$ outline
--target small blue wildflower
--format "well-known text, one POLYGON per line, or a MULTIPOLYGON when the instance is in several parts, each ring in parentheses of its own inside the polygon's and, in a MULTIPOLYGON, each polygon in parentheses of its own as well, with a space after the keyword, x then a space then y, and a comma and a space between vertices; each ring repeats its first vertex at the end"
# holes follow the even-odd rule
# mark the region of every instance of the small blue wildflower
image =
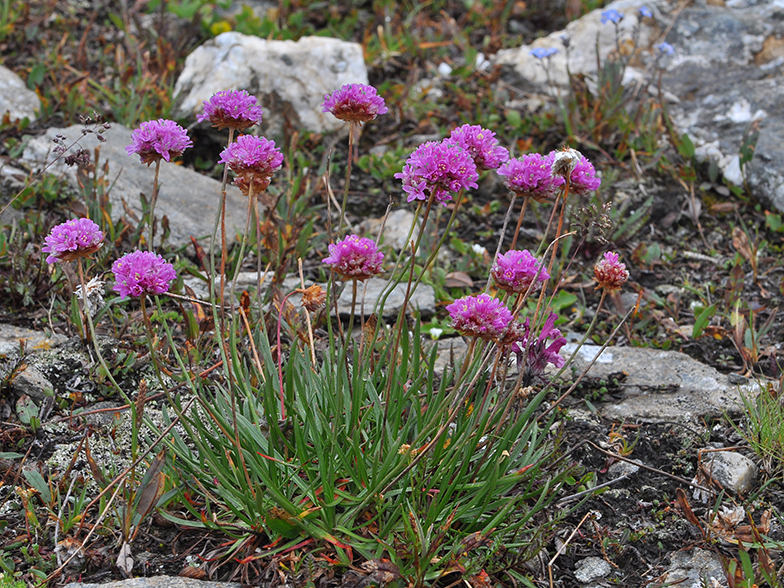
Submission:
POLYGON ((560 34, 560 39, 565 48, 569 48, 571 41, 571 37, 567 34, 562 34, 561 36, 560 34))
POLYGON ((659 56, 668 55, 670 56, 674 54, 675 50, 673 46, 665 41, 660 43, 653 46, 657 51, 659 56))
POLYGON ((538 59, 542 59, 549 58, 553 55, 558 53, 558 49, 550 47, 549 48, 539 47, 531 50, 530 53, 533 56, 538 59))
POLYGON ((601 23, 606 24, 611 21, 613 24, 617 24, 624 18, 623 14, 614 9, 609 9, 601 12, 601 23))
POLYGON ((642 17, 651 18, 653 15, 652 11, 647 6, 643 6, 639 9, 639 13, 642 17))

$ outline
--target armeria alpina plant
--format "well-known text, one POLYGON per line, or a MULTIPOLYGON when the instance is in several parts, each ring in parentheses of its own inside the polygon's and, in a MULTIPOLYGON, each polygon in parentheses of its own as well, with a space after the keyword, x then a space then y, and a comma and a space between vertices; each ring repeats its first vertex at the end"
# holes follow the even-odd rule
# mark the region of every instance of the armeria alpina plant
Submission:
POLYGON ((159 175, 161 160, 169 162, 174 158, 179 157, 185 150, 193 145, 185 129, 173 121, 165 119, 159 119, 143 122, 132 134, 132 143, 125 148, 128 155, 139 155, 141 162, 149 165, 155 162, 155 172, 151 197, 149 218, 150 228, 148 250, 153 251, 154 228, 155 222, 154 212, 158 194, 159 175))

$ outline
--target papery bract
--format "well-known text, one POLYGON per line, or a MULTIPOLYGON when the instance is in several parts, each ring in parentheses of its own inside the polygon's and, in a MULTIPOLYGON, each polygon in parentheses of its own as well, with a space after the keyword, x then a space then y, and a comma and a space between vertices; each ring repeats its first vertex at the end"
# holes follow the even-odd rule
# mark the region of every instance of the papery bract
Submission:
POLYGON ((594 274, 598 284, 597 288, 603 288, 607 291, 612 291, 620 289, 629 277, 629 273, 624 264, 620 262, 617 254, 612 252, 606 252, 603 257, 594 267, 594 274))
POLYGON ((261 122, 263 111, 257 103, 257 99, 246 91, 227 90, 215 93, 210 99, 204 102, 204 112, 197 117, 198 123, 207 120, 214 126, 220 128, 232 128, 236 130, 242 130, 261 122))
POLYGON ((147 251, 137 251, 127 254, 114 262, 112 269, 116 282, 112 289, 124 297, 138 297, 144 294, 161 294, 168 291, 171 283, 177 276, 172 264, 165 261, 160 255, 147 251))
POLYGON ((601 179, 595 176, 595 168, 591 163, 583 154, 576 150, 569 148, 551 152, 550 155, 553 159, 553 171, 554 175, 561 176, 565 178, 569 178, 570 184, 570 193, 579 196, 584 195, 599 188, 601 184, 601 179))
POLYGON ((70 220, 53 227, 49 234, 45 239, 45 244, 42 248, 42 252, 50 253, 46 260, 49 265, 59 261, 68 261, 90 255, 102 247, 104 235, 97 224, 87 218, 80 218, 70 220))
POLYGON ((508 308, 499 300, 485 293, 475 296, 467 296, 457 300, 445 308, 450 314, 453 328, 463 335, 477 337, 490 341, 498 341, 503 335, 512 320, 512 315, 508 308))
POLYGON ((499 254, 491 270, 491 275, 498 287, 508 292, 521 293, 527 292, 534 281, 540 284, 546 282, 550 277, 548 272, 528 250, 512 250, 504 254, 499 254))
POLYGON ((283 156, 273 140, 251 135, 242 135, 223 150, 220 157, 219 162, 227 165, 236 175, 234 182, 246 196, 249 193, 252 182, 254 194, 258 194, 266 190, 269 185, 273 173, 282 167, 283 156))
POLYGON ((173 158, 181 155, 183 151, 193 145, 185 129, 173 121, 165 119, 145 121, 132 133, 132 143, 125 148, 128 155, 139 154, 142 163, 150 164, 163 159, 168 162, 173 158))
POLYGON ((327 94, 322 105, 322 111, 331 113, 340 120, 356 124, 360 124, 374 119, 378 116, 388 112, 384 99, 377 95, 377 90, 372 86, 354 83, 356 84, 347 84, 334 91, 331 95, 327 94))
POLYGON ((355 235, 349 235, 344 239, 328 246, 329 256, 321 262, 331 266, 333 270, 345 279, 351 279, 364 280, 381 272, 384 255, 378 249, 377 245, 373 240, 355 235))

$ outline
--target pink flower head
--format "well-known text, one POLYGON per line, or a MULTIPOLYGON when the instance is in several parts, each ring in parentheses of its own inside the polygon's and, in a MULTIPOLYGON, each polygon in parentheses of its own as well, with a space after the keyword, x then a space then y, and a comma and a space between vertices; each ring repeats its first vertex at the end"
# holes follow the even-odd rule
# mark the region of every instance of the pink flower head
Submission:
POLYGON ((212 125, 220 128, 231 128, 237 130, 242 130, 261 122, 263 111, 257 103, 256 97, 251 95, 246 91, 227 90, 215 93, 208 101, 204 101, 204 112, 197 117, 198 122, 209 120, 212 125))
POLYGON ((512 321, 512 315, 508 308, 499 300, 485 293, 475 296, 468 296, 458 299, 445 308, 450 314, 453 328, 462 334, 468 336, 473 336, 490 341, 499 341, 512 321))
POLYGON ((551 277, 548 272, 528 250, 512 250, 504 254, 499 254, 496 261, 491 270, 491 274, 498 287, 508 292, 521 293, 526 293, 533 282, 544 283, 551 277))
POLYGON ((505 185, 511 191, 524 198, 532 198, 537 201, 544 201, 553 198, 559 187, 566 182, 562 177, 554 176, 552 169, 553 155, 546 156, 537 153, 524 155, 517 159, 512 159, 498 168, 498 174, 505 177, 505 185))
POLYGON ((570 193, 580 196, 596 190, 601 184, 601 179, 595 177, 595 168, 585 156, 578 151, 570 148, 566 148, 562 150, 550 152, 550 155, 553 159, 553 169, 555 174, 570 179, 570 193))
POLYGON ((139 154, 142 163, 150 164, 163 159, 168 162, 174 157, 181 155, 183 151, 193 145, 185 129, 173 121, 165 119, 145 121, 132 133, 132 143, 125 148, 128 155, 139 154))
POLYGON ((603 288, 607 291, 612 291, 620 289, 629 277, 629 273, 626 268, 625 264, 621 263, 617 254, 610 252, 606 252, 601 260, 597 262, 594 268, 595 279, 598 281, 598 288, 603 288))
POLYGON ((361 238, 356 235, 349 235, 344 239, 328 246, 330 255, 321 262, 332 266, 333 270, 345 279, 352 279, 363 280, 380 273, 384 255, 379 251, 375 242, 367 238, 361 238))
POLYGON ((113 289, 123 297, 136 297, 146 294, 161 294, 168 291, 171 283, 177 276, 172 264, 168 263, 159 255, 146 251, 136 251, 125 255, 113 263, 112 270, 116 282, 113 289))
POLYGON ((374 119, 378 116, 388 112, 384 99, 377 95, 377 90, 372 86, 361 84, 346 84, 332 93, 332 95, 327 94, 322 105, 322 112, 330 112, 338 119, 354 124, 360 124, 374 119))
POLYGON ((418 147, 407 160, 402 172, 396 173, 394 178, 403 179, 403 190, 408 194, 407 201, 420 200, 428 200, 432 196, 436 202, 446 203, 453 198, 451 194, 457 192, 461 189, 477 188, 478 171, 472 157, 457 145, 444 142, 427 142, 418 147))
POLYGON ((242 135, 222 151, 219 163, 227 164, 236 175, 234 182, 246 196, 249 193, 252 182, 255 194, 264 192, 269 185, 273 173, 279 169, 283 162, 283 155, 275 146, 275 142, 262 137, 258 137, 251 135, 242 135))
POLYGON ((536 377, 541 378, 546 368, 547 364, 551 364, 557 368, 563 367, 565 360, 559 353, 561 349, 567 342, 558 329, 554 328, 554 324, 558 316, 554 313, 550 313, 539 334, 535 339, 529 341, 531 334, 530 322, 528 318, 523 325, 523 336, 511 348, 517 354, 518 365, 524 365, 525 375, 524 384, 528 384, 536 377), (548 346, 548 340, 553 340, 548 346))
POLYGON ((506 148, 499 145, 494 132, 484 129, 478 125, 470 125, 466 124, 453 130, 449 138, 444 142, 456 144, 469 153, 473 159, 476 167, 479 172, 497 168, 503 163, 509 160, 509 154, 506 148))
POLYGON ((97 251, 103 246, 103 234, 98 225, 88 218, 80 218, 70 220, 53 227, 49 234, 45 239, 45 244, 42 248, 43 252, 50 253, 46 260, 50 264, 60 261, 69 261, 79 258, 88 256, 97 251))

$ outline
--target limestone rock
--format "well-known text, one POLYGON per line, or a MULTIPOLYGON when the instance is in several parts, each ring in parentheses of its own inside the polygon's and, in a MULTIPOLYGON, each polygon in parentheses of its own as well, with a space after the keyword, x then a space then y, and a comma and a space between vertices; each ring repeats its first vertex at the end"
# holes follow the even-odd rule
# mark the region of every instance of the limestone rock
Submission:
POLYGON ((726 578, 721 561, 718 554, 697 548, 689 550, 675 552, 671 557, 671 564, 663 579, 665 584, 676 585, 682 588, 701 588, 706 585, 711 586, 727 587, 726 578))
POLYGON ((26 364, 21 370, 16 373, 10 383, 10 388, 19 394, 25 394, 36 400, 44 400, 47 396, 47 390, 53 391, 52 383, 33 365, 26 364))
MULTIPOLYGON (((628 53, 632 48, 633 30, 638 27, 638 56, 626 70, 623 84, 653 82, 655 77, 655 50, 652 46, 672 24, 665 40, 674 47, 675 54, 658 62, 664 68, 662 84, 665 99, 672 103, 670 112, 679 134, 687 133, 694 145, 696 159, 716 169, 731 183, 742 186, 745 180, 752 195, 769 208, 784 211, 784 154, 780 148, 780 138, 784 132, 784 86, 779 82, 784 66, 784 5, 778 0, 718 2, 691 2, 678 15, 674 12, 676 5, 662 0, 617 0, 604 7, 622 12, 625 16, 619 24, 621 51, 628 53), (745 137, 753 136, 757 131, 759 135, 752 161, 742 171, 739 154, 745 137), (652 9, 653 17, 640 19, 638 10, 644 5, 652 9)), ((497 52, 494 63, 504 66, 525 90, 552 94, 543 62, 530 55, 531 48, 554 48, 560 51, 550 58, 550 81, 557 86, 567 85, 566 52, 562 37, 570 38, 569 67, 572 74, 586 74, 590 87, 596 74, 596 45, 602 62, 616 49, 615 28, 611 23, 601 25, 601 10, 595 10, 568 25, 564 31, 557 31, 529 45, 497 52)), ((647 88, 652 92, 657 84, 651 83, 647 88)))
MULTIPOLYGON (((380 278, 372 278, 363 283, 358 284, 357 303, 355 314, 358 318, 364 300, 365 317, 369 315, 372 311, 376 302, 381 297, 383 289, 388 285, 387 280, 380 278)), ((432 316, 435 312, 435 292, 432 286, 421 284, 411 297, 407 306, 408 313, 418 310, 424 318, 432 316)), ((405 283, 400 283, 392 291, 385 304, 382 318, 391 319, 397 316, 401 309, 404 301, 407 287, 405 283)), ((341 316, 348 317, 351 311, 352 293, 351 283, 347 283, 338 300, 338 311, 341 316)))
POLYGON ((61 344, 68 340, 65 336, 56 334, 48 335, 44 332, 36 331, 12 325, 0 323, 0 356, 15 356, 19 354, 20 350, 20 344, 24 344, 24 349, 26 353, 39 350, 46 350, 61 344))
POLYGON ((11 120, 19 119, 20 120, 26 117, 32 122, 36 117, 34 112, 40 108, 40 101, 36 93, 28 89, 25 83, 19 76, 9 69, 4 66, 0 65, 0 119, 8 111, 11 120))
MULTIPOLYGON (((400 208, 390 212, 383 229, 380 245, 391 246, 392 250, 396 252, 407 246, 406 239, 415 216, 411 210, 404 208, 400 208)), ((364 221, 361 226, 363 232, 368 234, 369 237, 375 240, 379 232, 383 218, 375 218, 364 221)), ((412 236, 415 240, 417 234, 416 229, 412 236)), ((421 227, 421 222, 418 222, 418 227, 421 227)))
POLYGON ((735 494, 745 494, 753 488, 758 474, 758 468, 754 462, 740 453, 728 451, 704 453, 702 467, 707 474, 724 488, 735 494))
MULTIPOLYGON (((162 162, 159 180, 159 191, 155 214, 159 221, 165 215, 169 220, 171 232, 168 242, 175 247, 189 246, 191 236, 198 237, 207 250, 212 232, 216 215, 220 205, 220 182, 174 163, 162 162)), ((88 150, 92 156, 95 146, 100 145, 100 163, 108 161, 110 181, 114 183, 109 197, 112 208, 112 218, 118 220, 124 213, 123 200, 141 219, 141 202, 138 194, 144 193, 147 198, 151 197, 154 175, 154 166, 148 166, 141 163, 138 156, 129 156, 124 148, 131 143, 132 130, 119 124, 114 124, 105 134, 106 143, 99 143, 94 134, 85 135, 80 142, 81 148, 88 150)), ((23 154, 23 160, 37 169, 54 159, 52 138, 58 134, 65 136, 67 145, 82 135, 82 126, 76 125, 63 129, 49 129, 47 133, 30 141, 23 154)), ((229 186, 227 192, 227 231, 232 242, 236 234, 244 231, 246 223, 247 201, 235 186, 229 186)), ((59 162, 48 169, 50 173, 64 174, 74 189, 78 189, 76 170, 59 162)))
POLYGON ((586 584, 593 581, 598 580, 607 576, 612 572, 612 568, 606 560, 598 557, 589 557, 577 562, 574 574, 576 580, 582 584, 586 584))
POLYGON ((369 83, 361 45, 325 37, 303 37, 298 42, 269 40, 234 32, 227 32, 204 44, 187 57, 183 71, 174 87, 178 116, 194 118, 203 109, 203 102, 220 90, 246 90, 258 98, 265 111, 264 125, 269 124, 268 115, 280 116, 285 113, 291 120, 295 128, 303 128, 316 132, 330 131, 345 128, 347 124, 320 110, 325 96, 346 83, 369 83))
MULTIPOLYGON (((637 419, 649 422, 706 416, 720 416, 725 413, 737 413, 742 405, 740 393, 753 396, 758 392, 758 386, 753 383, 742 385, 731 384, 726 376, 680 352, 628 347, 608 347, 588 372, 588 377, 607 378, 620 372, 626 374, 621 384, 627 396, 619 402, 601 404, 601 413, 607 418, 621 420, 632 420, 637 419)), ((599 346, 584 344, 571 366, 575 374, 581 373, 600 350, 599 346)), ((576 344, 569 342, 560 353, 567 357, 574 352, 576 344)))

